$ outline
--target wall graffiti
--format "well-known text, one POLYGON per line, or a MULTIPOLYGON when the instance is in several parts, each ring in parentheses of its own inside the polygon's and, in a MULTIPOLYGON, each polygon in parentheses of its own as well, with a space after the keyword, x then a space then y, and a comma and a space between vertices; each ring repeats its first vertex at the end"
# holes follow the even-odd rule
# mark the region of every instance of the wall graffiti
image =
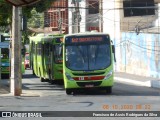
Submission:
POLYGON ((121 44, 119 45, 121 50, 121 57, 120 70, 124 72, 140 75, 153 77, 160 78, 160 35, 158 34, 154 34, 140 33, 138 36, 136 33, 132 33, 132 32, 130 33, 122 33, 121 36, 121 44))

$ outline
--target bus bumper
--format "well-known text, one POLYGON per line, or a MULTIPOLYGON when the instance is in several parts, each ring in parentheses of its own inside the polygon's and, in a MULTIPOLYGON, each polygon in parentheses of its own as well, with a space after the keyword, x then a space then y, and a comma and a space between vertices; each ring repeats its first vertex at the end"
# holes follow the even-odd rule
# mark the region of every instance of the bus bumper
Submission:
POLYGON ((107 79, 100 80, 88 81, 82 81, 68 80, 65 79, 64 82, 65 80, 65 87, 66 89, 71 88, 97 88, 106 87, 113 86, 114 82, 113 83, 114 79, 113 81, 113 76, 107 79))

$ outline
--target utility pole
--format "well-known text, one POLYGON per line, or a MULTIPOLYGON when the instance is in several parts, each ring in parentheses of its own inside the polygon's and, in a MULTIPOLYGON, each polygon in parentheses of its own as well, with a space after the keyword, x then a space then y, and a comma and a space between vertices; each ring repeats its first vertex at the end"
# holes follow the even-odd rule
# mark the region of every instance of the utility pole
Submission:
POLYGON ((99 24, 99 32, 103 32, 103 5, 102 0, 99 0, 99 12, 100 16, 99 19, 100 17, 99 24))
MULTIPOLYGON (((1 56, 0 59, 0 88, 1 86, 1 74, 2 72, 1 69, 2 71, 1 67, 2 65, 1 60, 1 56)), ((0 35, 0 44, 1 42, 1 33, 0 35)), ((1 55, 1 47, 0 49, 0 57, 1 55)))
POLYGON ((58 24, 58 28, 60 32, 61 35, 62 33, 62 21, 60 8, 58 8, 59 17, 58 24))
POLYGON ((79 9, 79 1, 77 0, 76 3, 76 8, 77 6, 76 11, 76 18, 77 22, 76 20, 77 28, 76 26, 77 30, 76 30, 78 34, 80 32, 79 21, 80 12, 79 9))
POLYGON ((12 35, 11 52, 11 75, 10 82, 11 86, 10 88, 11 94, 13 94, 15 96, 20 96, 20 95, 22 92, 22 83, 21 79, 22 79, 21 73, 22 75, 21 64, 22 63, 21 56, 21 15, 22 9, 21 7, 17 7, 13 6, 13 8, 12 13, 13 11, 12 18, 12 35))
POLYGON ((76 10, 72 12, 72 25, 73 25, 72 29, 72 33, 76 33, 80 32, 80 27, 79 23, 80 21, 80 15, 79 6, 79 2, 81 2, 81 0, 72 0, 72 4, 74 5, 75 9, 76 10))

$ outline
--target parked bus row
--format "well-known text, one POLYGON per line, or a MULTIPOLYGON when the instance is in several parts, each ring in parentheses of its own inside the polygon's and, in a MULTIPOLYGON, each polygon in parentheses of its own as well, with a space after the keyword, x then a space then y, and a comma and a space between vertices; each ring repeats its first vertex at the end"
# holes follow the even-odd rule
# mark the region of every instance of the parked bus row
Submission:
POLYGON ((114 47, 111 42, 110 37, 108 34, 94 32, 87 32, 85 33, 80 33, 64 35, 48 35, 40 34, 36 36, 30 38, 30 60, 31 66, 33 70, 33 74, 35 74, 40 77, 42 82, 48 80, 51 82, 56 81, 54 80, 64 81, 64 85, 66 92, 66 94, 70 94, 76 90, 87 88, 98 88, 106 90, 107 94, 112 92, 112 87, 114 83, 113 78, 113 69, 114 47))
POLYGON ((41 82, 48 81, 52 83, 53 82, 56 80, 57 80, 60 82, 62 82, 63 78, 62 63, 62 49, 61 42, 63 38, 63 35, 53 35, 37 34, 39 35, 30 38, 30 65, 33 70, 33 74, 37 75, 41 80, 41 82))

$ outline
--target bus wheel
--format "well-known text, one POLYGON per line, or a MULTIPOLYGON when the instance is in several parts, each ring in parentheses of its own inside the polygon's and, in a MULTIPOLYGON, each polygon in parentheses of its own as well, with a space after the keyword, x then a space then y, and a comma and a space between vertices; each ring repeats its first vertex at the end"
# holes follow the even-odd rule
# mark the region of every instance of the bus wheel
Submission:
POLYGON ((107 87, 106 89, 106 93, 109 94, 113 93, 112 92, 112 87, 107 87))
POLYGON ((32 75, 35 75, 34 69, 32 69, 32 75))
POLYGON ((35 75, 33 64, 32 65, 32 75, 35 75))
POLYGON ((66 93, 67 95, 71 95, 72 91, 71 89, 66 89, 66 93))
POLYGON ((45 79, 41 77, 41 79, 40 77, 41 82, 45 82, 45 79))
POLYGON ((49 80, 49 83, 54 84, 55 84, 55 81, 53 80, 49 80))

